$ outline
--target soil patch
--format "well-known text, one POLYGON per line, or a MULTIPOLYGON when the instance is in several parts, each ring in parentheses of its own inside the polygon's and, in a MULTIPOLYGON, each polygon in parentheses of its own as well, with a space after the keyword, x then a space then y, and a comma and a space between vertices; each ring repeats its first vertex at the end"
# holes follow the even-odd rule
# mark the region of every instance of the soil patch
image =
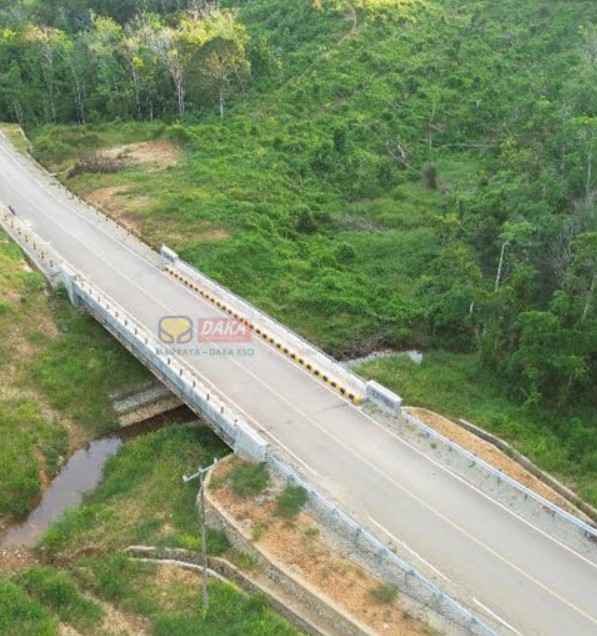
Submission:
POLYGON ((8 547, 0 547, 0 575, 8 575, 31 567, 39 563, 33 552, 21 547, 6 546, 8 547))
POLYGON ((150 624, 148 620, 143 617, 126 613, 103 601, 92 597, 95 601, 99 603, 104 613, 102 625, 102 632, 109 634, 117 634, 120 636, 144 636, 150 633, 150 624))
POLYGON ((175 145, 168 141, 164 140, 157 140, 117 146, 104 151, 101 154, 106 157, 116 159, 121 159, 130 165, 149 164, 156 169, 162 169, 176 164, 180 157, 180 151, 175 145))

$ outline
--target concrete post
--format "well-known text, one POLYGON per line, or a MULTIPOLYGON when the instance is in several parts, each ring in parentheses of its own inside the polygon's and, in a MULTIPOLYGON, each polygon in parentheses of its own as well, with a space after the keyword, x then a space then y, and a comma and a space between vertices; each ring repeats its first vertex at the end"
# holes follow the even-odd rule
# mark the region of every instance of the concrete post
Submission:
POLYGON ((76 279, 76 275, 74 271, 70 269, 67 265, 61 264, 59 268, 59 275, 61 280, 65 286, 71 303, 75 307, 79 307, 79 300, 76 289, 75 283, 76 279))
POLYGON ((176 264, 179 258, 178 254, 166 246, 166 245, 162 245, 160 252, 161 256, 174 265, 176 264))
POLYGON ((390 390, 374 381, 369 381, 366 387, 366 396, 371 402, 390 413, 397 415, 401 413, 402 399, 390 390))

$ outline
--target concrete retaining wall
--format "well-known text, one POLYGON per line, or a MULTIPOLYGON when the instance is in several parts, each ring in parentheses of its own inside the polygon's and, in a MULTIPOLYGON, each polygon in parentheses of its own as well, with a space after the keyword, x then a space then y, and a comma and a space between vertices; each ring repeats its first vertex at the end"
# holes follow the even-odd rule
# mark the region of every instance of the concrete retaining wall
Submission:
POLYGON ((402 400, 400 397, 385 387, 374 381, 367 382, 366 391, 367 399, 374 404, 392 414, 397 415, 401 413, 402 400))

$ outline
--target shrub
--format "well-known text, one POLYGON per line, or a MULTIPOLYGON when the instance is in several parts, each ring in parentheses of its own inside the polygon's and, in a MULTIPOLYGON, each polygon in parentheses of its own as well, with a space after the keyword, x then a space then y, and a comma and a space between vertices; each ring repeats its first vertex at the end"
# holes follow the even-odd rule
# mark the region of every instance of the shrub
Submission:
POLYGON ((228 477, 234 494, 244 498, 253 497, 261 493, 269 484, 269 473, 265 464, 239 464, 231 470, 228 477))
POLYGON ((67 176, 70 178, 86 173, 95 174, 110 174, 115 173, 123 169, 126 165, 126 161, 120 158, 112 157, 99 153, 93 153, 79 159, 69 171, 67 176))
POLYGON ((226 552, 230 548, 230 544, 224 531, 215 529, 208 529, 207 538, 207 549, 209 554, 213 556, 219 556, 226 552))
POLYGON ((438 170, 436 165, 432 163, 426 163, 423 169, 423 183, 426 188, 430 190, 437 190, 438 186, 438 170))
POLYGON ((375 603, 380 604, 392 604, 396 600, 398 592, 396 588, 382 583, 377 587, 369 590, 369 596, 375 603))
POLYGON ((299 514, 308 499, 308 494, 306 490, 299 486, 287 486, 280 496, 277 498, 275 512, 279 516, 285 518, 294 518, 299 514))

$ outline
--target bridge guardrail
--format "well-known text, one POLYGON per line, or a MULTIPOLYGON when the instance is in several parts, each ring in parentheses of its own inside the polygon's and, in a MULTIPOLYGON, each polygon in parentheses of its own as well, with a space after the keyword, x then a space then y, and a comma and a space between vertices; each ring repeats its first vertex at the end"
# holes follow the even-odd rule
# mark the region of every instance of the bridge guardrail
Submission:
POLYGON ((8 207, 0 203, 0 224, 13 240, 20 245, 23 250, 30 258, 34 260, 46 276, 51 283, 57 275, 58 269, 65 261, 48 243, 37 236, 25 222, 10 211, 8 207))
POLYGON ((584 536, 597 542, 597 528, 582 520, 510 477, 483 460, 473 453, 465 449, 409 413, 403 412, 403 417, 410 423, 421 431, 427 437, 439 442, 466 459, 470 462, 471 467, 478 466, 489 475, 495 478, 498 483, 504 483, 523 495, 524 498, 530 499, 543 508, 549 511, 574 527, 584 536))
POLYGON ((267 444, 234 410, 229 408, 208 383, 183 362, 179 361, 145 328, 120 307, 87 281, 78 278, 73 281, 78 304, 82 306, 122 343, 129 351, 149 367, 151 371, 192 408, 207 419, 221 437, 238 453, 253 461, 264 461, 267 444))
POLYGON ((240 319, 245 319, 254 324, 256 332, 267 340, 269 335, 273 336, 270 340, 277 348, 289 355, 295 360, 299 358, 304 360, 303 366, 357 404, 367 395, 367 381, 352 371, 347 369, 327 354, 267 314, 218 283, 193 266, 180 259, 178 253, 163 245, 160 254, 171 264, 167 271, 177 273, 194 281, 200 286, 215 296, 217 300, 222 301, 235 309, 240 315, 240 319))
POLYGON ((302 479, 279 460, 268 453, 267 464, 274 474, 283 479, 288 484, 301 486, 308 493, 309 499, 307 506, 312 510, 313 514, 329 528, 333 530, 353 547, 358 549, 366 568, 419 603, 431 609, 464 630, 477 636, 497 636, 497 632, 463 605, 444 592, 436 585, 391 551, 386 545, 324 497, 312 486, 302 479))

